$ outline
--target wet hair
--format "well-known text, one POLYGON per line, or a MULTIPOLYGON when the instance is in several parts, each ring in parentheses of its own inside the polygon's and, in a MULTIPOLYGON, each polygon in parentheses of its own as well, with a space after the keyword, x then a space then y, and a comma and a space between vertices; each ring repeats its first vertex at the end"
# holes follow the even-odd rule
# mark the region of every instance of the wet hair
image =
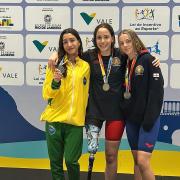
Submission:
POLYGON ((78 56, 81 57, 83 52, 82 42, 79 34, 75 29, 71 28, 66 28, 68 29, 63 30, 61 34, 60 35, 59 41, 58 56, 59 60, 63 60, 62 59, 66 53, 64 49, 63 42, 63 37, 65 34, 69 34, 69 33, 75 36, 78 41, 79 41, 80 45, 78 49, 78 56))
POLYGON ((93 35, 93 43, 96 49, 97 47, 98 51, 99 49, 97 46, 96 39, 97 33, 100 28, 105 28, 110 32, 112 39, 113 37, 113 43, 112 41, 111 47, 113 50, 115 43, 115 34, 113 29, 112 26, 107 23, 101 23, 103 24, 99 24, 95 29, 93 35))
POLYGON ((125 29, 121 31, 118 35, 118 41, 119 43, 119 39, 122 34, 127 34, 130 38, 132 41, 133 47, 136 53, 139 54, 140 54, 142 50, 146 50, 147 49, 144 44, 138 36, 136 32, 130 29, 125 29))

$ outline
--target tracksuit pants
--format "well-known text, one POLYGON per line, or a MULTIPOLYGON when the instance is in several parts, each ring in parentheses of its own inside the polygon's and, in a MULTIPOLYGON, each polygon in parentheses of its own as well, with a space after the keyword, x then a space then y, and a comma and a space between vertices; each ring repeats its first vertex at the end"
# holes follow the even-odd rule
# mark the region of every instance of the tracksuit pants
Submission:
POLYGON ((82 152, 83 138, 83 127, 70 125, 68 124, 56 122, 51 122, 53 123, 46 122, 46 135, 48 150, 50 161, 51 172, 53 180, 65 180, 63 168, 63 157, 65 158, 65 162, 67 169, 69 180, 80 180, 80 167, 78 161, 80 157, 82 152))

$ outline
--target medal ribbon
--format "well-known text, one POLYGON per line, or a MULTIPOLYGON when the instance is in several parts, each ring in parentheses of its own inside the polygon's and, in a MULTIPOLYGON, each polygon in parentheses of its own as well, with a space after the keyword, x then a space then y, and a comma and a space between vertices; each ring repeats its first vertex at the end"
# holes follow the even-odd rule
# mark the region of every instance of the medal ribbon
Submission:
POLYGON ((62 59, 59 64, 59 67, 61 64, 61 66, 67 63, 68 59, 67 60, 67 55, 65 55, 62 59))
POLYGON ((130 61, 129 58, 126 66, 125 81, 126 92, 129 92, 131 89, 131 83, 132 75, 136 61, 136 59, 135 57, 132 61, 131 67, 129 72, 129 63, 130 61))
POLYGON ((98 54, 98 58, 101 69, 102 74, 104 83, 108 83, 108 78, 111 70, 112 62, 112 56, 110 56, 108 64, 107 73, 107 75, 106 75, 104 66, 101 54, 99 52, 98 54))
POLYGON ((60 65, 66 64, 65 63, 65 59, 64 56, 60 63, 60 65))

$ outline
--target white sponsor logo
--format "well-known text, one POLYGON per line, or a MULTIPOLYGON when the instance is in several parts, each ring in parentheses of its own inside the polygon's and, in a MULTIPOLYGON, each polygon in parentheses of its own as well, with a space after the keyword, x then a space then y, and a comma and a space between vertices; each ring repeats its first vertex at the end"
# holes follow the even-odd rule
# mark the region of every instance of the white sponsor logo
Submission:
POLYGON ((180 6, 176 6, 173 8, 172 17, 172 27, 173 31, 178 32, 180 32, 180 6))
POLYGON ((26 65, 26 81, 27 85, 34 86, 42 86, 44 79, 45 81, 45 76, 46 72, 47 62, 28 62, 26 65))
POLYGON ((73 10, 73 27, 79 31, 93 32, 95 27, 100 24, 103 23, 107 23, 111 25, 113 27, 114 31, 118 31, 119 29, 119 8, 115 6, 107 7, 109 6, 103 7, 105 6, 92 6, 83 6, 79 7, 75 7, 73 10), (107 13, 107 12, 111 12, 112 13, 107 13))
POLYGON ((85 51, 89 49, 93 49, 94 48, 93 39, 93 35, 87 35, 89 34, 83 35, 81 33, 80 37, 81 35, 81 38, 83 46, 83 50, 85 51))
POLYGON ((122 10, 122 29, 128 29, 126 28, 132 29, 138 32, 165 32, 169 30, 170 15, 170 11, 169 7, 161 6, 128 6, 130 7, 125 6, 122 10))
POLYGON ((56 52, 58 48, 59 36, 60 35, 53 35, 43 34, 45 35, 39 34, 30 34, 26 36, 26 56, 31 59, 47 59, 55 50, 56 52))
POLYGON ((9 31, 19 31, 23 29, 23 11, 22 7, 18 6, 1 6, 0 9, 0 30, 4 31, 8 30, 9 31))
POLYGON ((169 55, 169 37, 164 35, 140 35, 140 37, 143 42, 150 53, 154 56, 158 58, 162 61, 166 61, 168 59, 169 55))
POLYGON ((22 58, 23 56, 24 51, 23 40, 23 36, 19 34, 2 34, 4 35, 0 35, 0 58, 22 58), (17 45, 18 43, 18 47, 17 45))
POLYGON ((24 84, 24 64, 21 62, 10 62, 0 61, 0 85, 11 85, 20 86, 24 84))
POLYGON ((49 6, 45 7, 39 6, 27 6, 25 10, 26 28, 27 30, 32 31, 58 31, 58 32, 70 27, 70 8, 66 6, 61 6, 57 7, 49 6))

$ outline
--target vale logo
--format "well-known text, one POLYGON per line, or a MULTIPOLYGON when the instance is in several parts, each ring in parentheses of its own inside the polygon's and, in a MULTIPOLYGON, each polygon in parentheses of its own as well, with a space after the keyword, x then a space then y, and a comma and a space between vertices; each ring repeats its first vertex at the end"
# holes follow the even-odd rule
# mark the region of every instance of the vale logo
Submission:
POLYGON ((48 43, 48 41, 45 41, 42 43, 37 40, 34 40, 33 43, 39 51, 40 52, 42 52, 45 47, 48 43))
POLYGON ((81 12, 80 14, 85 22, 86 22, 86 23, 88 26, 96 15, 96 13, 94 13, 90 14, 90 15, 84 12, 81 12))

